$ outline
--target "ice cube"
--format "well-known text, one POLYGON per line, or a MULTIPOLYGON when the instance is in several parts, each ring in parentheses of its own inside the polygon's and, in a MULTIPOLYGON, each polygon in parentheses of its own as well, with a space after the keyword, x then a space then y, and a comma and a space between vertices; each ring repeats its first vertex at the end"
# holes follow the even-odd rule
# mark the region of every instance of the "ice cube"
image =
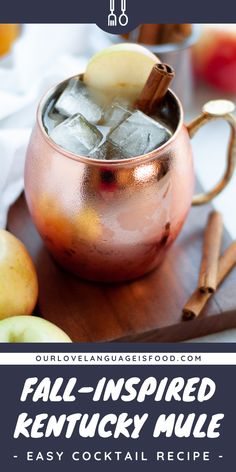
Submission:
POLYGON ((124 150, 129 157, 133 157, 145 154, 157 148, 168 140, 171 136, 170 131, 159 123, 146 115, 140 111, 136 111, 118 126, 110 132, 107 138, 110 142, 124 150))
POLYGON ((90 152, 89 157, 90 157, 94 159, 105 160, 117 160, 124 159, 128 157, 124 151, 117 146, 111 143, 112 142, 105 141, 104 143, 96 148, 95 148, 90 152))
POLYGON ((114 104, 108 108, 104 115, 104 123, 111 128, 117 127, 119 124, 130 116, 131 116, 131 112, 129 111, 124 107, 119 104, 114 104))
POLYGON ((53 129, 54 128, 61 123, 67 118, 56 111, 54 106, 55 102, 50 102, 46 109, 46 110, 43 117, 44 126, 45 126, 48 133, 50 133, 53 129))
POLYGON ((103 136, 101 132, 93 125, 88 122, 80 113, 79 113, 67 119, 53 129, 50 136, 56 143, 64 148, 69 151, 73 152, 77 154, 87 155, 102 142, 103 136))
POLYGON ((102 109, 91 97, 89 93, 88 89, 82 81, 78 79, 72 78, 68 83, 68 84, 60 96, 55 105, 55 108, 63 115, 67 116, 71 116, 78 113, 82 114, 89 122, 96 124, 101 120, 102 116, 102 109))

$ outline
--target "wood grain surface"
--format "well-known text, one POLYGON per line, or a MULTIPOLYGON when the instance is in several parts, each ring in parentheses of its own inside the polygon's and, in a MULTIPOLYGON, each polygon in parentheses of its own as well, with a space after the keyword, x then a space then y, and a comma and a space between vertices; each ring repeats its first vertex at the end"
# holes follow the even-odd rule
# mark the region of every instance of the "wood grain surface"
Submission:
MULTIPOLYGON (((67 332, 73 341, 91 342, 110 341, 140 341, 171 342, 180 341, 215 332, 228 328, 236 327, 236 298, 235 294, 236 280, 236 269, 232 271, 221 287, 208 303, 200 317, 196 320, 187 322, 182 321, 182 307, 196 286, 201 258, 201 250, 203 239, 203 234, 208 215, 212 208, 210 205, 192 208, 183 230, 181 234, 170 250, 163 264, 156 270, 147 276, 132 282, 112 285, 90 283, 77 278, 61 269, 49 254, 31 221, 23 194, 10 210, 8 224, 8 229, 25 243, 35 263, 39 279, 39 298, 35 313, 55 323, 67 332)), ((222 251, 231 241, 226 231, 224 231, 222 251)))

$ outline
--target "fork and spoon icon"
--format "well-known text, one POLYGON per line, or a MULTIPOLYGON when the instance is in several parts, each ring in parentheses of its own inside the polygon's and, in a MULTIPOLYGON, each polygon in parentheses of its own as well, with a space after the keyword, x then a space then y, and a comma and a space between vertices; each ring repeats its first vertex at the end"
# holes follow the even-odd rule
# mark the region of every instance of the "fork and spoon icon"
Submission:
POLYGON ((110 13, 108 17, 108 26, 117 26, 117 18, 119 23, 122 26, 126 26, 128 23, 128 17, 126 13, 126 0, 121 0, 121 12, 122 12, 119 16, 119 18, 115 13, 115 0, 110 0, 110 13))

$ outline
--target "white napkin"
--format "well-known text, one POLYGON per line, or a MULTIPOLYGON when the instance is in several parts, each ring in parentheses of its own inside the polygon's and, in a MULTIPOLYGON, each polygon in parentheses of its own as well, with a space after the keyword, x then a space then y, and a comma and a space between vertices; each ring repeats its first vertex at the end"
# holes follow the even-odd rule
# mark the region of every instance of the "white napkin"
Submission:
POLYGON ((0 227, 4 228, 6 224, 7 213, 10 205, 15 201, 22 191, 23 187, 23 179, 25 156, 25 152, 30 134, 30 129, 24 128, 26 129, 18 129, 0 130, 0 151, 1 161, 3 158, 3 166, 1 166, 0 179, 0 187, 1 191, 0 196, 0 227))
POLYGON ((5 227, 9 208, 23 190, 23 177, 25 156, 31 130, 33 126, 38 102, 47 89, 58 82, 68 77, 84 71, 86 59, 82 54, 89 48, 89 33, 90 25, 60 25, 56 24, 34 25, 24 25, 21 37, 16 43, 10 55, 0 61, 0 227, 5 227))

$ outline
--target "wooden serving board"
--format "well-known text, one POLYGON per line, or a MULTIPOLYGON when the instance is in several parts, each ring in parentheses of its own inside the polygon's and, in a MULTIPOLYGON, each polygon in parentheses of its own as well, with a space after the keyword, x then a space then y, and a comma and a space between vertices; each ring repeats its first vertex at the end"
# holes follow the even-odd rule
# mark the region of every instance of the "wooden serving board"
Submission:
MULTIPOLYGON (((182 321, 182 307, 196 286, 201 256, 201 249, 204 229, 211 206, 207 205, 191 209, 188 219, 181 234, 169 252, 161 267, 147 276, 132 282, 112 285, 86 282, 66 272, 57 265, 48 252, 38 234, 30 218, 23 194, 11 209, 9 214, 8 229, 25 243, 35 263, 39 279, 39 298, 36 313, 61 327, 76 342, 91 342, 125 340, 142 342, 148 340, 162 342, 172 342, 185 340, 215 332, 228 328, 236 327, 236 299, 235 295, 236 279, 236 269, 232 271, 221 287, 208 303, 200 317, 193 321, 182 321), (154 336, 145 334, 154 329, 154 336)), ((230 238, 225 230, 223 244, 224 249, 230 242, 230 238)))

